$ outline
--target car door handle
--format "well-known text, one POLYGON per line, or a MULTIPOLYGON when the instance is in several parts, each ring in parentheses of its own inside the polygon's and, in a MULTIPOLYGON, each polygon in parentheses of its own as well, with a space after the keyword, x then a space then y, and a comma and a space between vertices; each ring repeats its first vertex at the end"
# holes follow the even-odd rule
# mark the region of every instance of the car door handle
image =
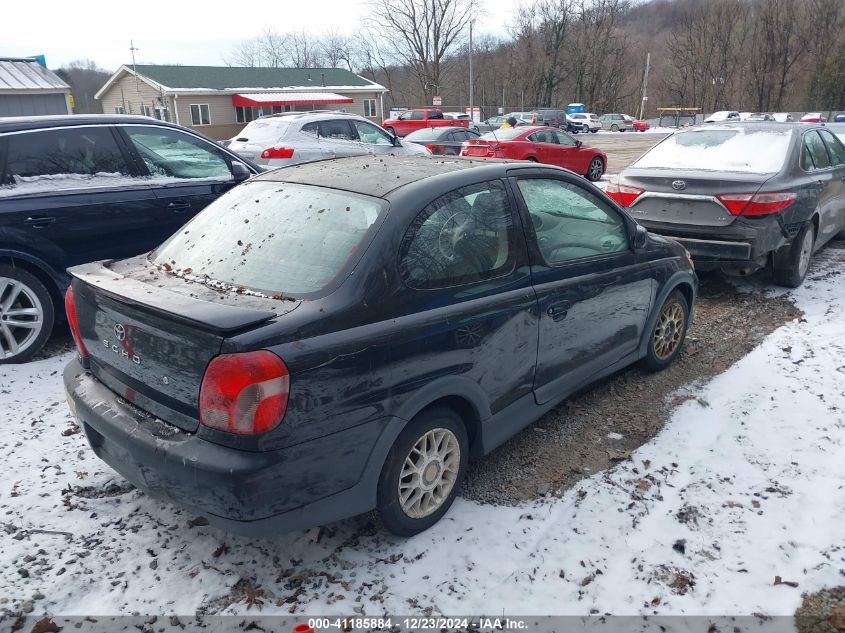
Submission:
POLYGON ((572 305, 569 301, 562 302, 550 305, 547 309, 547 314, 556 322, 565 319, 572 305))
POLYGON ((181 212, 186 210, 190 208, 190 203, 186 201, 182 200, 172 201, 167 204, 167 209, 176 212, 181 212))
POLYGON ((46 216, 30 216, 25 219, 23 223, 36 228, 44 228, 49 225, 56 221, 56 217, 46 216))

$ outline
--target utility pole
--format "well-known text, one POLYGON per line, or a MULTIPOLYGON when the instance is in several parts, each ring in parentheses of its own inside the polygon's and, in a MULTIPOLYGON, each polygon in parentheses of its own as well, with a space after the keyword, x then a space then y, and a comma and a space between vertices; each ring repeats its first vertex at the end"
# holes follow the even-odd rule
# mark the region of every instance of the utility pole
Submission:
MULTIPOLYGON (((130 48, 132 59, 133 72, 135 76, 135 80, 136 92, 138 95, 140 101, 142 101, 140 92, 138 76, 136 71, 135 52, 138 48, 134 47, 134 41, 130 39, 130 48)), ((141 110, 141 114, 143 114, 143 107, 141 110)))
POLYGON ((475 121, 474 116, 474 98, 473 63, 473 28, 474 20, 470 20, 469 25, 469 97, 470 121, 475 121))
POLYGON ((647 57, 642 90, 642 99, 638 117, 641 121, 644 116, 645 103, 648 99, 647 92, 648 78, 650 66, 650 52, 648 52, 647 57))

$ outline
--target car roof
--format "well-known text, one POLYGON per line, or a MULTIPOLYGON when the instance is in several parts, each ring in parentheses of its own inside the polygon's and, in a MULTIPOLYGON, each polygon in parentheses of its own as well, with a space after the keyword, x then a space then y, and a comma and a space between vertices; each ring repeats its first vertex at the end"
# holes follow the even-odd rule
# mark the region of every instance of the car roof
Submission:
POLYGON ((296 183, 337 189, 381 198, 406 186, 428 179, 434 179, 467 169, 479 170, 479 179, 492 179, 505 177, 507 170, 514 168, 536 168, 537 164, 504 160, 412 156, 387 156, 359 156, 312 162, 273 170, 254 177, 251 182, 267 181, 296 183))
POLYGON ((310 111, 306 112, 290 112, 268 115, 254 119, 248 123, 262 122, 266 122, 288 124, 294 122, 306 122, 326 120, 341 118, 349 118, 368 121, 367 119, 359 115, 350 112, 330 111, 310 111))
POLYGON ((0 118, 0 133, 60 127, 90 125, 143 124, 151 124, 181 129, 182 127, 174 124, 149 117, 138 115, 129 115, 93 114, 91 115, 65 115, 6 117, 0 118))
POLYGON ((699 126, 694 126, 678 132, 685 133, 704 130, 733 129, 750 129, 764 131, 781 131, 791 129, 805 130, 815 128, 824 129, 825 125, 810 123, 766 121, 723 121, 717 125, 699 126))

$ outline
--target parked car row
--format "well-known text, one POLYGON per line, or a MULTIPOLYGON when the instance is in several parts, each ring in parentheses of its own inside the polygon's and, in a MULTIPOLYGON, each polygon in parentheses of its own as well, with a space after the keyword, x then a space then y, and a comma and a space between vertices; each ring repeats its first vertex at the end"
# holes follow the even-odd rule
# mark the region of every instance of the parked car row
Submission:
POLYGON ((608 157, 555 125, 525 125, 478 134, 465 126, 428 126, 400 140, 359 116, 322 112, 267 117, 253 122, 226 148, 173 124, 129 116, 16 119, 0 122, 0 227, 13 246, 0 249, 0 363, 29 360, 48 336, 61 298, 78 353, 63 373, 68 402, 94 453, 138 487, 206 516, 212 524, 240 533, 264 535, 330 522, 377 508, 386 529, 406 537, 426 529, 446 514, 462 483, 470 456, 482 457, 582 387, 638 361, 651 372, 667 368, 682 350, 697 295, 696 266, 749 272, 768 265, 781 285, 801 284, 814 251, 845 229, 845 146, 826 126, 770 123, 715 124, 669 135, 611 182, 606 194, 588 182, 602 177, 608 157), (269 166, 291 167, 262 172, 249 153, 269 166), (464 159, 424 159, 459 152, 464 159), (336 148, 356 142, 348 155, 336 148))

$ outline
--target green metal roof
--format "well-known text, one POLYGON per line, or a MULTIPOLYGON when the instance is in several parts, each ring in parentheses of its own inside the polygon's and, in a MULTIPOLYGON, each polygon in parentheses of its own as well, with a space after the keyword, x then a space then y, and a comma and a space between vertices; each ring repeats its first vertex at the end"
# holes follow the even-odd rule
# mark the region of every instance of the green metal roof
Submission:
MULTIPOLYGON (((199 89, 222 90, 245 89, 265 89, 295 87, 321 88, 326 87, 365 87, 375 84, 349 71, 336 68, 291 68, 159 65, 137 64, 135 68, 138 74, 144 76, 165 87, 175 89, 199 89)), ((132 64, 127 64, 127 68, 132 68, 132 64)))

